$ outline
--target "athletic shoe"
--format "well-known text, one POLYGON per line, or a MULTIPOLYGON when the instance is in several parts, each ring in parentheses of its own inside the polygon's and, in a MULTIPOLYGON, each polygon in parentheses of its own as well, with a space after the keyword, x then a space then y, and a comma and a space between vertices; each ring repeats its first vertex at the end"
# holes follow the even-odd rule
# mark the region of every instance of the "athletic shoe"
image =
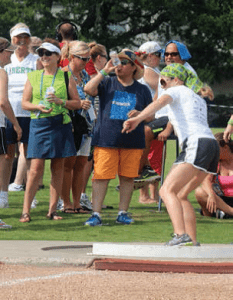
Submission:
POLYGON ((165 244, 167 246, 177 246, 175 245, 183 246, 181 245, 187 246, 190 244, 188 243, 193 243, 191 239, 188 234, 183 234, 181 235, 175 234, 172 235, 173 237, 170 241, 165 244))
POLYGON ((81 207, 86 210, 92 211, 92 204, 88 197, 85 193, 83 193, 81 194, 80 203, 81 207))
POLYGON ((0 198, 0 208, 9 208, 9 204, 7 199, 5 198, 0 198))
POLYGON ((59 197, 57 204, 57 208, 56 209, 60 211, 62 211, 64 208, 64 203, 62 199, 60 198, 59 197))
POLYGON ((32 209, 36 208, 38 203, 39 203, 37 199, 36 200, 35 196, 31 204, 31 209, 32 209))
POLYGON ((115 188, 116 191, 120 191, 120 185, 117 185, 115 188))
POLYGON ((11 183, 8 187, 8 191, 15 192, 24 191, 24 186, 23 185, 19 185, 14 183, 11 183))
POLYGON ((118 216, 116 220, 116 223, 121 224, 130 225, 128 224, 134 223, 134 220, 133 219, 129 217, 128 213, 122 213, 119 215, 118 216))
POLYGON ((100 226, 102 225, 102 221, 100 217, 96 214, 92 214, 92 216, 83 224, 86 226, 94 226, 92 227, 96 226, 100 226))
POLYGON ((143 169, 142 173, 136 178, 134 178, 134 183, 141 182, 154 182, 156 180, 160 180, 161 178, 161 176, 157 173, 149 166, 145 166, 143 169))
POLYGON ((0 219, 0 229, 10 229, 13 227, 10 225, 8 225, 0 219))
POLYGON ((222 211, 218 209, 216 211, 216 218, 219 219, 224 219, 225 215, 226 214, 222 211))

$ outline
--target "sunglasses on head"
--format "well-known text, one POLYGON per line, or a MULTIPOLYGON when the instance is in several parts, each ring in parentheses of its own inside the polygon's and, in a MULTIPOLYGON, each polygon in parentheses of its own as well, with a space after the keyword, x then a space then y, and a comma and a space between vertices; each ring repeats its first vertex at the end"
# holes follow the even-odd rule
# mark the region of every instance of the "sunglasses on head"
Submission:
POLYGON ((126 59, 122 60, 121 61, 121 65, 125 66, 126 65, 130 63, 131 65, 134 64, 130 61, 126 59))
POLYGON ((179 52, 166 52, 165 51, 164 56, 167 57, 170 55, 172 57, 178 56, 179 54, 179 52))
POLYGON ((82 57, 77 55, 73 55, 76 57, 80 59, 85 62, 88 62, 90 59, 90 57, 82 57))
POLYGON ((44 55, 46 56, 50 56, 54 53, 47 50, 42 49, 38 49, 37 54, 38 52, 39 57, 43 57, 44 55))

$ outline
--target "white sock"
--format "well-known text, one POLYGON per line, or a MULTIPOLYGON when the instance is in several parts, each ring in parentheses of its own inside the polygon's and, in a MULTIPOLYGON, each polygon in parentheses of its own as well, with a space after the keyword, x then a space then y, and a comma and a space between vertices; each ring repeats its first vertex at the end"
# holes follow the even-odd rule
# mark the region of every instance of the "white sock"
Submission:
POLYGON ((101 217, 100 213, 96 212, 93 212, 93 215, 97 215, 100 219, 101 217))
POLYGON ((126 213, 126 211, 122 210, 118 212, 118 215, 121 215, 122 213, 126 213))

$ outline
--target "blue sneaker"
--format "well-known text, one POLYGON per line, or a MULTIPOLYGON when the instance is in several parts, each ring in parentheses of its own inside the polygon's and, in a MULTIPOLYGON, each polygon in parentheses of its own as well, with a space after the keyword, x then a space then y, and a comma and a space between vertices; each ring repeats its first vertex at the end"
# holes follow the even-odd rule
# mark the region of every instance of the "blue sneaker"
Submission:
POLYGON ((119 215, 118 216, 116 220, 116 223, 130 225, 128 224, 134 223, 134 220, 128 216, 128 213, 122 213, 119 215))
POLYGON ((89 226, 100 226, 102 225, 102 221, 100 217, 98 215, 94 214, 92 214, 92 215, 84 224, 84 225, 89 226))

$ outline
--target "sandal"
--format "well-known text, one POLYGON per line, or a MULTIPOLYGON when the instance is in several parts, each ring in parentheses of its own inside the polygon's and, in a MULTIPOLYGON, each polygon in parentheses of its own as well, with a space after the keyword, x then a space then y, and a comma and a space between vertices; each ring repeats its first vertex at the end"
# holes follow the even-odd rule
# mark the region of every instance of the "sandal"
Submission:
POLYGON ((48 214, 46 215, 47 219, 52 220, 59 220, 63 218, 59 216, 55 210, 54 213, 53 211, 50 215, 48 214))
POLYGON ((75 208, 74 211, 75 214, 87 214, 91 212, 88 210, 86 210, 82 208, 75 208))
POLYGON ((22 214, 19 220, 19 221, 23 223, 30 222, 31 220, 31 218, 29 214, 27 213, 23 213, 25 214, 22 214))
POLYGON ((66 208, 62 210, 62 213, 71 214, 75 214, 75 210, 71 208, 66 208))

